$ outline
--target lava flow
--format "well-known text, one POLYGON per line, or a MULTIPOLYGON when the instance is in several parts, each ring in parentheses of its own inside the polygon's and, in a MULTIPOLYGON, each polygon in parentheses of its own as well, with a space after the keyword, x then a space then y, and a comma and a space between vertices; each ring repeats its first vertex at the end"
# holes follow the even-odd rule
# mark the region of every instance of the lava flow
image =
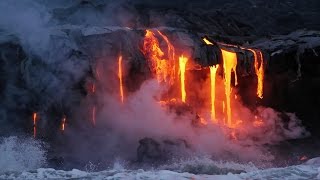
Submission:
POLYGON ((254 56, 254 62, 255 72, 257 76, 258 80, 257 91, 257 96, 262 99, 263 97, 263 87, 264 75, 263 60, 263 56, 261 51, 260 50, 250 49, 246 49, 252 52, 254 56), (260 67, 259 64, 259 58, 260 60, 260 67))
POLYGON ((214 44, 207 39, 208 38, 203 38, 203 41, 208 45, 212 45, 214 44))
POLYGON ((37 114, 35 111, 33 114, 33 135, 35 139, 36 137, 36 126, 37 114))
POLYGON ((175 77, 174 79, 176 73, 175 73, 176 71, 175 66, 176 68, 175 59, 175 50, 174 46, 170 43, 169 39, 162 33, 159 30, 157 31, 160 36, 164 39, 167 44, 167 54, 169 62, 168 63, 171 70, 170 71, 170 84, 173 84, 175 79, 175 77))
POLYGON ((215 107, 215 101, 216 85, 216 76, 217 70, 219 66, 220 65, 214 65, 216 66, 212 65, 214 66, 210 66, 210 71, 211 87, 211 119, 213 122, 217 122, 216 118, 215 107))
POLYGON ((258 51, 258 53, 260 57, 260 66, 259 68, 258 61, 259 60, 255 60, 255 68, 256 74, 258 78, 257 94, 262 100, 263 96, 263 91, 264 71, 263 62, 264 64, 263 60, 263 56, 261 52, 262 51, 258 51))
POLYGON ((185 82, 185 78, 186 64, 188 60, 187 58, 182 55, 182 56, 179 57, 179 64, 180 74, 181 90, 181 96, 182 102, 186 102, 186 97, 185 82))
MULTIPOLYGON (((173 61, 173 58, 172 60, 164 59, 164 53, 161 49, 158 41, 154 33, 150 30, 146 30, 146 34, 144 39, 143 48, 143 52, 146 57, 147 57, 148 63, 152 73, 155 74, 157 79, 159 83, 164 82, 171 84, 174 82, 174 67, 169 65, 175 62, 170 63, 169 61, 173 61)), ((161 36, 165 37, 162 33, 161 36)), ((166 40, 168 38, 165 38, 165 42, 166 40)))
POLYGON ((236 69, 237 61, 237 57, 236 53, 228 51, 221 49, 222 54, 223 58, 224 74, 225 82, 224 80, 225 86, 226 103, 227 115, 227 122, 228 126, 232 126, 231 113, 231 103, 230 99, 231 93, 231 75, 232 71, 234 71, 235 77, 235 85, 237 85, 237 76, 236 69))
POLYGON ((122 66, 122 55, 120 55, 118 59, 118 72, 119 84, 120 96, 122 104, 124 102, 124 98, 123 85, 123 81, 122 77, 123 79, 122 66))

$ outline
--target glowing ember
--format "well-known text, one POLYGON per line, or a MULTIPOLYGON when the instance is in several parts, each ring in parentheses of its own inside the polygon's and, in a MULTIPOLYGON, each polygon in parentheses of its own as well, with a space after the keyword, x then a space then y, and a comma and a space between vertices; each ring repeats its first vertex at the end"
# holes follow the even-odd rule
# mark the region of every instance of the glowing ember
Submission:
POLYGON ((185 82, 185 76, 186 64, 188 60, 187 58, 182 55, 182 56, 179 57, 179 65, 180 73, 181 89, 181 98, 183 102, 186 102, 186 97, 185 82))
POLYGON ((256 127, 261 127, 265 124, 264 123, 260 118, 259 120, 258 116, 253 117, 255 118, 255 121, 253 121, 253 126, 256 127))
POLYGON ((263 87, 264 75, 263 60, 263 56, 261 51, 260 50, 248 49, 248 50, 252 52, 254 56, 254 62, 255 72, 257 76, 258 80, 257 91, 257 96, 262 99, 263 97, 263 87), (259 58, 260 60, 260 67, 259 64, 259 58))
POLYGON ((36 126, 37 114, 35 111, 33 114, 33 133, 34 139, 36 136, 36 126))
POLYGON ((260 127, 264 125, 264 122, 261 120, 256 120, 253 122, 253 126, 256 127, 260 127))
POLYGON ((235 77, 235 85, 237 85, 237 76, 236 71, 237 61, 237 57, 236 53, 228 51, 221 49, 223 58, 224 74, 225 82, 224 80, 225 88, 226 100, 227 118, 227 122, 228 126, 232 126, 231 115, 231 104, 230 100, 231 90, 231 72, 234 71, 235 77))
POLYGON ((63 132, 65 129, 66 117, 64 116, 62 120, 61 129, 63 132))
POLYGON ((122 56, 120 55, 118 59, 118 74, 119 82, 120 96, 122 104, 124 102, 124 98, 123 85, 123 81, 122 77, 123 79, 122 66, 122 56))
POLYGON ((216 122, 215 107, 215 95, 216 91, 215 93, 216 87, 216 73, 219 66, 220 65, 215 65, 217 66, 210 66, 210 71, 211 87, 211 120, 214 122, 216 122))
POLYGON ((208 124, 206 120, 204 118, 200 117, 199 116, 199 120, 200 124, 205 125, 207 125, 208 124))
POLYGON ((299 158, 300 161, 304 161, 308 159, 308 157, 304 155, 299 158))
POLYGON ((171 84, 174 82, 174 76, 172 76, 173 72, 172 74, 173 69, 170 65, 170 64, 169 60, 163 59, 164 53, 160 48, 159 43, 153 32, 149 30, 146 30, 146 34, 144 39, 143 48, 143 52, 146 57, 147 55, 148 62, 152 73, 155 74, 157 79, 159 83, 163 82, 167 82, 171 84))

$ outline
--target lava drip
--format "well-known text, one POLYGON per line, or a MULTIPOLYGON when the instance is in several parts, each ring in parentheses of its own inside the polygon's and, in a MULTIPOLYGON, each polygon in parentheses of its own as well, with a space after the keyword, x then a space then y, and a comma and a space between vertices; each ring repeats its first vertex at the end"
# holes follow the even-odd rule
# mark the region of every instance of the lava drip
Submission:
POLYGON ((264 64, 263 55, 261 51, 258 51, 258 52, 260 59, 260 67, 258 61, 259 60, 255 60, 255 71, 258 78, 258 80, 257 93, 258 97, 262 99, 263 97, 263 91, 264 71, 263 62, 264 64))
POLYGON ((33 135, 35 139, 36 137, 37 130, 36 127, 37 114, 35 111, 33 114, 33 135))
POLYGON ((216 118, 215 107, 215 101, 216 85, 216 76, 217 70, 219 66, 220 65, 214 65, 216 66, 212 65, 214 66, 210 66, 210 71, 211 87, 211 120, 216 123, 217 122, 216 118))
POLYGON ((237 57, 236 53, 228 51, 221 49, 223 61, 224 71, 224 82, 225 88, 226 102, 227 120, 227 124, 230 128, 232 126, 231 111, 232 113, 231 106, 231 102, 230 98, 231 94, 231 74, 233 70, 235 77, 235 85, 237 85, 237 75, 236 71, 237 61, 237 57))
POLYGON ((65 115, 62 119, 61 128, 62 131, 66 130, 65 129, 66 117, 65 115))
POLYGON ((186 64, 188 60, 187 58, 182 55, 182 56, 179 57, 179 65, 180 73, 181 89, 181 98, 183 102, 186 102, 186 97, 185 82, 185 78, 186 64))
POLYGON ((118 72, 119 84, 119 88, 121 101, 122 103, 124 102, 124 98, 123 85, 123 80, 122 65, 122 55, 120 55, 118 59, 118 72))
POLYGON ((257 96, 262 99, 263 97, 263 87, 264 75, 263 60, 263 56, 261 51, 260 50, 252 49, 248 49, 249 51, 253 53, 254 59, 254 66, 256 75, 258 79, 257 88, 257 96), (259 64, 259 58, 260 60, 260 67, 259 64))

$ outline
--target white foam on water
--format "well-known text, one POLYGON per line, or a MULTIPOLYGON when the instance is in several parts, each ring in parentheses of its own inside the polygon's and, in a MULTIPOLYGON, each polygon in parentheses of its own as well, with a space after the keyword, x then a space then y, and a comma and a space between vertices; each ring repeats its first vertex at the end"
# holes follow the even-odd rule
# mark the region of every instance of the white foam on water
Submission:
POLYGON ((257 169, 255 170, 249 168, 249 172, 245 172, 240 174, 229 173, 221 175, 214 175, 198 174, 198 175, 186 172, 177 172, 170 170, 148 170, 148 171, 140 169, 138 170, 127 170, 122 168, 118 168, 117 166, 113 169, 97 172, 86 172, 75 169, 68 171, 57 170, 49 168, 41 168, 34 171, 26 171, 18 173, 16 172, 7 173, 0 175, 0 179, 69 179, 73 178, 82 179, 102 179, 113 180, 117 179, 134 180, 165 180, 169 179, 182 180, 198 179, 205 180, 213 179, 218 180, 227 180, 266 179, 288 179, 292 180, 315 179, 320 179, 320 169, 319 158, 314 158, 305 163, 300 165, 290 166, 282 168, 272 168, 261 170, 257 169))
POLYGON ((12 171, 23 171, 36 169, 45 166, 46 160, 46 153, 41 142, 35 140, 31 138, 22 138, 14 136, 6 138, 0 139, 0 174, 5 172, 12 171))

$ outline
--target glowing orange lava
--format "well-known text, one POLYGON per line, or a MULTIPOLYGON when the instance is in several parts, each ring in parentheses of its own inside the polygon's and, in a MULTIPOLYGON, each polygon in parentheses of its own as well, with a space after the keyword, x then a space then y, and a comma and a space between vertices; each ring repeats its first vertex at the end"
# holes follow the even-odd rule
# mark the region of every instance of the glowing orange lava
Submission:
POLYGON ((179 64, 180 74, 181 90, 181 98, 183 102, 186 102, 186 97, 185 82, 185 78, 186 64, 188 60, 187 58, 182 55, 182 56, 179 57, 179 64))
POLYGON ((34 139, 36 136, 36 126, 37 114, 35 111, 33 114, 33 133, 34 139))
POLYGON ((212 45, 214 44, 207 39, 208 38, 203 38, 203 41, 208 45, 212 45))
POLYGON ((237 54, 233 52, 228 51, 221 49, 222 53, 224 70, 224 78, 225 90, 226 100, 227 118, 227 124, 228 126, 232 126, 231 113, 231 104, 230 100, 231 90, 231 75, 232 71, 234 72, 235 76, 235 85, 237 85, 237 75, 236 71, 237 61, 237 54))
POLYGON ((170 80, 170 84, 171 84, 175 83, 173 82, 175 78, 174 78, 176 73, 174 72, 176 72, 175 67, 176 66, 175 63, 175 49, 174 47, 170 42, 167 36, 166 36, 158 30, 157 29, 158 34, 164 39, 167 45, 168 53, 167 51, 168 55, 167 54, 168 58, 169 62, 168 61, 171 70, 170 73, 171 73, 170 76, 171 77, 170 80))
POLYGON ((120 55, 118 59, 118 72, 119 84, 120 96, 122 104, 124 102, 124 98, 123 85, 123 81, 122 77, 123 79, 122 66, 122 56, 120 55))
MULTIPOLYGON (((175 67, 171 67, 170 64, 169 60, 163 58, 164 54, 164 53, 160 48, 160 47, 159 43, 153 32, 149 30, 146 30, 146 34, 144 39, 143 48, 143 52, 146 57, 147 57, 148 63, 152 73, 155 74, 157 79, 159 83, 164 82, 166 82, 172 84, 174 81, 174 76, 172 75, 175 67)), ((168 40, 166 37, 165 41, 168 40)), ((164 36, 163 33, 162 36, 164 36)))
POLYGON ((260 57, 260 66, 258 66, 258 62, 255 61, 255 68, 258 79, 258 83, 257 92, 258 97, 262 99, 263 97, 263 91, 264 75, 264 69, 263 65, 264 61, 263 59, 263 55, 261 51, 258 51, 258 53, 260 57))
POLYGON ((260 50, 248 49, 248 50, 252 52, 254 56, 254 62, 255 72, 257 76, 258 80, 257 91, 257 96, 262 99, 263 97, 263 89, 264 73, 263 63, 264 63, 262 52, 260 50), (259 64, 259 58, 260 60, 260 67, 259 64))
POLYGON ((217 66, 210 66, 210 72, 211 88, 211 119, 213 122, 217 122, 216 119, 215 106, 215 102, 216 80, 216 73, 219 66, 220 65, 215 65, 217 66))
POLYGON ((223 101, 222 104, 222 110, 224 114, 225 111, 225 101, 223 101))

